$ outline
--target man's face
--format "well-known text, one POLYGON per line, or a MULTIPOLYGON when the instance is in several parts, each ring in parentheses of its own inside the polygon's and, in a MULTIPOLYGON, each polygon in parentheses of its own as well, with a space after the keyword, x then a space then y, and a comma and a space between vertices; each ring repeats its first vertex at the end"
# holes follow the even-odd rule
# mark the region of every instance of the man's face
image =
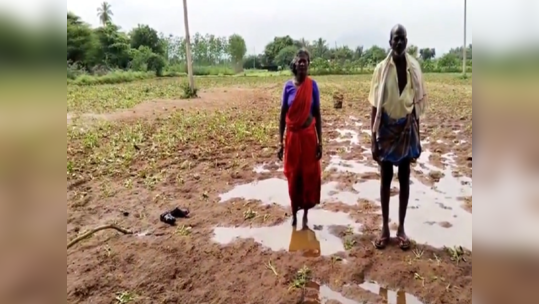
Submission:
POLYGON ((407 36, 405 31, 401 30, 396 30, 396 31, 392 33, 392 36, 390 42, 390 46, 393 51, 396 55, 401 56, 405 53, 407 45, 407 36))

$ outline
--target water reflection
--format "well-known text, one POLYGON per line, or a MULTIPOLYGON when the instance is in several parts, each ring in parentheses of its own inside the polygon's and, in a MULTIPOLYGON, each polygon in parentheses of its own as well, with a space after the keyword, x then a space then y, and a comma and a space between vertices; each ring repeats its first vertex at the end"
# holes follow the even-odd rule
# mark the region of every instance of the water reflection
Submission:
MULTIPOLYGON (((341 226, 350 227, 354 233, 360 234, 361 224, 356 223, 347 213, 339 212, 333 212, 321 209, 312 209, 309 213, 309 220, 312 225, 316 225, 320 229, 312 230, 310 229, 302 231, 292 227, 291 222, 287 220, 279 225, 268 227, 215 227, 213 240, 218 243, 225 245, 230 243, 238 239, 251 239, 274 251, 287 250, 297 251, 304 248, 312 255, 321 256, 319 255, 328 256, 340 252, 345 251, 342 239, 331 232, 331 226, 341 226)), ((301 219, 302 210, 297 214, 301 219)))
POLYGON ((368 291, 379 295, 383 299, 383 303, 390 304, 424 304, 418 298, 410 294, 409 294, 402 290, 394 291, 388 289, 374 282, 366 282, 360 285, 361 288, 368 291))
POLYGON ((321 245, 314 231, 307 227, 305 227, 300 230, 295 229, 291 227, 291 234, 289 248, 289 252, 302 252, 304 257, 317 257, 321 256, 321 245))

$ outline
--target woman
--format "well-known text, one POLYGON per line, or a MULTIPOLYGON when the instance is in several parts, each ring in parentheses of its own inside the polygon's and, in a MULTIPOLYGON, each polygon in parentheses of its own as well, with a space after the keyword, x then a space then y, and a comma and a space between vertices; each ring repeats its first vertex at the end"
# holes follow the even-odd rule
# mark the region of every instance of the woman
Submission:
POLYGON ((293 218, 292 225, 297 226, 297 211, 303 208, 303 226, 307 227, 308 217, 308 210, 320 203, 321 175, 320 160, 322 156, 322 136, 321 127, 320 96, 317 83, 308 76, 308 70, 311 58, 306 50, 299 50, 290 66, 295 78, 289 81, 284 85, 280 121, 280 148, 277 157, 282 161, 284 156, 284 173, 287 178, 293 218), (283 147, 283 141, 286 128, 286 141, 283 147))

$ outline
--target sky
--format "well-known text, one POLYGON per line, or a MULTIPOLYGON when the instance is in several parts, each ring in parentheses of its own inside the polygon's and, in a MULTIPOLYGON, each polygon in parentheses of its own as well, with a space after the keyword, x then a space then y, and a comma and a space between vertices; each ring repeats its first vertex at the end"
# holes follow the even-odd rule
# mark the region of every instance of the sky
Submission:
MULTIPOLYGON (((332 45, 347 45, 351 47, 362 45, 367 48, 373 45, 388 47, 389 31, 397 23, 403 24, 408 30, 409 43, 422 47, 435 47, 438 54, 445 52, 454 47, 462 45, 464 41, 464 0, 271 0, 188 0, 189 24, 191 35, 197 32, 225 36, 237 33, 245 38, 249 54, 262 52, 266 44, 276 36, 289 35, 297 39, 302 38, 313 40, 322 37, 332 45)), ((539 0, 468 0, 468 11, 467 42, 472 44, 472 26, 479 35, 481 44, 486 46, 503 47, 530 37, 530 28, 536 37, 539 37, 539 0)), ((184 36, 183 7, 181 0, 109 0, 114 14, 113 21, 125 30, 129 30, 139 24, 147 24, 162 33, 184 36)), ((79 15, 84 21, 98 27, 97 7, 104 0, 67 0, 67 10, 79 15)), ((15 8, 27 15, 42 8, 46 0, 0 0, 0 8, 7 6, 15 8)), ((61 2, 54 0, 49 2, 61 6, 61 2)))

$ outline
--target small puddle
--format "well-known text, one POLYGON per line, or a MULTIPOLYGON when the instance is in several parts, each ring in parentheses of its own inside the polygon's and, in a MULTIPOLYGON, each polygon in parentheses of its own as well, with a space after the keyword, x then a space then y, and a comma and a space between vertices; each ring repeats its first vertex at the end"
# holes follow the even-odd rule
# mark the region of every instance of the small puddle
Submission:
POLYGON ((264 164, 260 165, 256 165, 253 170, 254 172, 259 174, 263 173, 267 173, 271 172, 268 168, 267 170, 264 164))
POLYGON ((378 168, 366 165, 354 160, 344 160, 337 156, 331 156, 328 166, 325 169, 325 171, 329 171, 334 169, 339 172, 346 172, 358 174, 371 173, 378 173, 378 168))
POLYGON ((345 297, 340 293, 336 292, 331 289, 326 285, 321 285, 323 286, 319 286, 319 302, 310 302, 313 303, 317 303, 324 304, 329 302, 330 301, 337 301, 341 303, 342 304, 362 304, 358 302, 345 297))
POLYGON ((301 229, 302 211, 298 212, 298 228, 292 227, 289 219, 279 225, 268 227, 215 227, 213 241, 223 245, 229 244, 238 239, 254 239, 254 241, 274 251, 278 251, 285 250, 291 252, 302 252, 304 256, 310 257, 327 256, 344 251, 344 246, 340 238, 331 233, 331 226, 350 226, 355 233, 359 234, 361 225, 357 223, 345 213, 341 212, 333 212, 321 209, 313 209, 309 211, 309 226, 315 228, 301 229))
MULTIPOLYGON (((324 304, 332 301, 336 301, 342 304, 360 304, 371 303, 364 300, 360 301, 350 299, 344 296, 340 293, 333 290, 328 285, 320 285, 314 282, 307 284, 305 291, 305 297, 301 303, 318 304, 324 304)), ((358 286, 368 292, 369 292, 380 296, 384 301, 375 303, 394 304, 424 304, 418 298, 401 290, 395 292, 382 287, 375 283, 365 283, 358 286)))
POLYGON ((339 137, 335 139, 331 140, 340 143, 349 142, 350 144, 351 145, 355 145, 353 146, 359 145, 359 136, 358 132, 354 131, 355 130, 339 129, 334 130, 339 133, 339 137))
POLYGON ((372 293, 377 294, 384 299, 384 303, 391 304, 424 304, 416 297, 403 291, 404 290, 395 291, 389 290, 376 283, 372 282, 367 282, 360 285, 361 288, 372 293))
POLYGON ((270 205, 274 203, 287 207, 290 206, 289 201, 288 186, 286 180, 278 178, 272 178, 268 179, 257 181, 242 185, 235 186, 232 190, 226 193, 219 195, 221 203, 228 201, 235 198, 241 198, 247 200, 258 200, 265 205, 270 205))
MULTIPOLYGON (((287 181, 279 178, 271 178, 233 187, 231 191, 220 195, 220 202, 223 203, 236 198, 247 200, 257 200, 266 205, 276 204, 285 207, 290 207, 287 181)), ((338 189, 339 183, 337 182, 329 182, 322 185, 321 194, 321 202, 340 202, 349 205, 355 205, 360 197, 357 192, 343 191, 338 189)), ((359 189, 364 192, 369 189, 359 189)), ((372 193, 371 197, 377 194, 376 193, 372 193)))

